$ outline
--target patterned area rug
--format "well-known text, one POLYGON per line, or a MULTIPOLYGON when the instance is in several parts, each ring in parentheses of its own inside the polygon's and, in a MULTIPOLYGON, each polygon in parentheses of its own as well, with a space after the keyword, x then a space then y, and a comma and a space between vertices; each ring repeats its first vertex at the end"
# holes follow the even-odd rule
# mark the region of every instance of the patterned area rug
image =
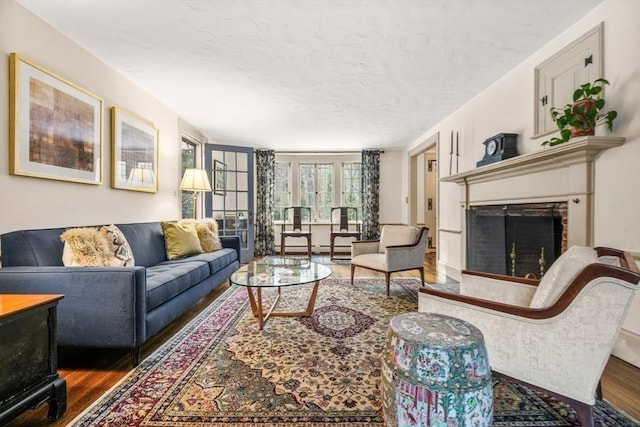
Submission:
MULTIPOLYGON (((140 365, 70 425, 79 426, 283 426, 382 426, 381 366, 380 355, 390 318, 399 313, 416 310, 419 280, 404 278, 392 279, 392 298, 386 298, 383 279, 357 279, 353 288, 347 279, 326 279, 321 283, 313 316, 309 318, 281 317, 269 319, 261 332, 251 313, 245 288, 232 287, 140 365)), ((547 396, 501 379, 494 379, 495 426, 579 426, 575 413, 565 405, 547 396)), ((295 286, 284 290, 278 306, 279 310, 298 310, 306 305, 312 286, 295 286)), ((597 403, 595 420, 607 426, 628 426, 636 424, 603 401, 597 403)), ((267 300, 274 294, 265 292, 267 300)))

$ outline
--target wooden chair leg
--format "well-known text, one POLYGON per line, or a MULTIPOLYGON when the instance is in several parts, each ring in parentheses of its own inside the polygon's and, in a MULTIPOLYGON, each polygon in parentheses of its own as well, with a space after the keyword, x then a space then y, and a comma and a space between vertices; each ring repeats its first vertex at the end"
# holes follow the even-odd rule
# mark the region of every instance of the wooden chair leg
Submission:
POLYGON ((354 274, 356 266, 357 265, 351 264, 351 270, 350 279, 352 287, 354 283, 354 274))
POLYGON ((333 260, 334 258, 334 250, 335 236, 331 236, 330 239, 330 260, 333 260))
POLYGON ((285 248, 284 243, 285 245, 285 239, 283 235, 281 233, 280 246, 280 255, 283 256, 285 255, 285 248))
POLYGON ((419 269, 422 283, 423 288, 425 283, 424 278, 424 267, 420 267, 419 269))
POLYGON ((307 242, 308 256, 311 261, 312 253, 312 247, 311 236, 307 236, 307 242))
POLYGON ((392 273, 387 272, 385 273, 386 281, 386 294, 388 298, 390 295, 390 274, 392 273))

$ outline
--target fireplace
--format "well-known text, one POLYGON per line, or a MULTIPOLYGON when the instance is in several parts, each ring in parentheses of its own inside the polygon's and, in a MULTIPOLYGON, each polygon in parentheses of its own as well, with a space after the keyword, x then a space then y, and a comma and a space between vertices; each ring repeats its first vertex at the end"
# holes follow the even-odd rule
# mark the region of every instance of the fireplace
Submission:
POLYGON ((466 212, 467 236, 467 269, 499 274, 506 274, 515 276, 540 278, 546 270, 567 247, 567 202, 555 202, 553 203, 536 203, 497 205, 471 206, 466 212))
MULTIPOLYGON (((470 269, 479 265, 475 254, 469 254, 467 238, 474 236, 468 229, 469 211, 482 206, 507 207, 507 211, 516 205, 543 205, 549 203, 563 203, 562 207, 558 207, 562 224, 560 252, 552 255, 546 253, 551 242, 535 243, 538 247, 531 256, 523 253, 525 242, 516 244, 516 274, 521 275, 531 272, 539 278, 539 267, 532 262, 527 266, 518 268, 518 259, 531 258, 539 259, 541 248, 545 247, 545 263, 548 268, 563 249, 574 245, 594 246, 595 159, 604 151, 624 144, 624 138, 608 136, 588 136, 572 139, 572 142, 530 152, 505 160, 452 175, 439 178, 443 186, 440 195, 448 191, 447 183, 459 184, 460 228, 456 227, 457 218, 453 215, 440 220, 438 244, 439 255, 438 268, 448 276, 459 279, 462 268, 470 269)), ((487 235, 489 243, 496 240, 502 243, 504 253, 511 253, 512 243, 507 241, 507 220, 515 219, 511 214, 493 221, 503 222, 502 231, 495 231, 491 228, 479 232, 487 235)), ((511 275, 511 258, 500 253, 501 271, 511 275)), ((517 235, 520 230, 529 226, 517 226, 517 235)), ((557 236, 559 232, 556 228, 552 235, 557 236)), ((557 228, 557 218, 552 221, 557 228)), ((483 264, 490 264, 486 259, 483 264)))

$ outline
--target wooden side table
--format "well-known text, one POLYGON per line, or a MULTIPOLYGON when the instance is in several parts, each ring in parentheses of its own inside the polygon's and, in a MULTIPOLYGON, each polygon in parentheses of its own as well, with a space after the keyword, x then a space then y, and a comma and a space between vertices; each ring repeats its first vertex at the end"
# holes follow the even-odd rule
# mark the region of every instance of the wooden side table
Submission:
POLYGON ((66 409, 66 381, 58 376, 57 370, 56 315, 57 303, 64 295, 6 294, 0 294, 0 425, 4 425, 28 409, 35 408, 43 403, 49 402, 48 418, 54 420, 60 418, 66 409))

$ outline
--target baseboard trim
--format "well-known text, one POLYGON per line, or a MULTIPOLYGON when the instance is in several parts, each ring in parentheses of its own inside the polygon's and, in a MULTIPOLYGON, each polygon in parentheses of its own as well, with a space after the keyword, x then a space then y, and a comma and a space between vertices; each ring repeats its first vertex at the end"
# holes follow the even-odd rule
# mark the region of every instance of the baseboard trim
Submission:
POLYGON ((459 282, 461 278, 461 269, 453 265, 444 262, 438 259, 436 268, 439 275, 440 274, 444 273, 447 277, 451 278, 459 282))
POLYGON ((635 366, 640 368, 640 335, 624 329, 621 329, 613 349, 612 354, 617 357, 635 366))

